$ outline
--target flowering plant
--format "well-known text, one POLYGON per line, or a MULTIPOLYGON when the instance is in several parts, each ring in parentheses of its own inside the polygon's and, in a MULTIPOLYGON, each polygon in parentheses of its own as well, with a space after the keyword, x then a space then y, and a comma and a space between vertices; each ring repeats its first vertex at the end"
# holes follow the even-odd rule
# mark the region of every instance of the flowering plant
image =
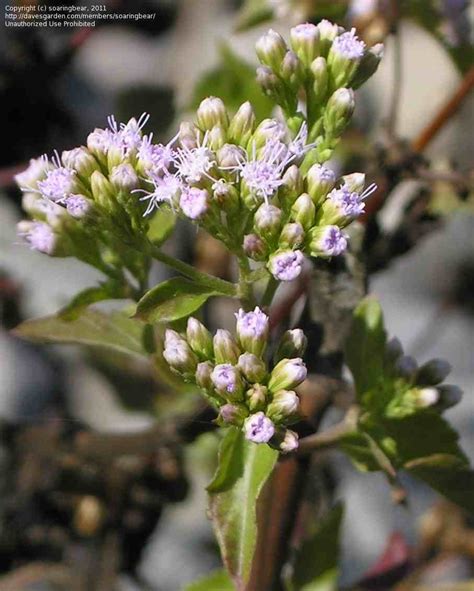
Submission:
MULTIPOLYGON (((409 470, 461 504, 472 506, 458 490, 432 473, 433 458, 467 482, 473 482, 465 458, 439 413, 459 399, 456 388, 439 385, 447 374, 445 363, 435 362, 418 368, 394 342, 387 343, 380 310, 373 300, 363 300, 357 307, 344 358, 354 377, 356 399, 342 424, 328 434, 308 432, 299 392, 311 385, 306 366, 307 337, 299 327, 274 334, 270 307, 279 284, 296 280, 312 263, 346 255, 350 246, 348 226, 364 213, 365 202, 376 189, 360 172, 339 177, 327 163, 355 109, 354 91, 375 72, 383 53, 380 45, 369 48, 355 34, 323 20, 318 25, 302 24, 290 30, 290 45, 272 29, 257 42, 257 81, 276 106, 276 117, 258 122, 250 103, 246 102, 232 116, 220 98, 210 97, 200 103, 194 123, 184 122, 168 144, 154 143, 152 135, 144 133, 147 115, 119 124, 111 116, 106 129, 96 129, 87 137, 86 146, 35 160, 16 178, 24 193, 23 206, 31 219, 19 223, 18 231, 30 248, 54 257, 73 256, 97 268, 106 277, 102 284, 79 294, 54 322, 28 321, 17 330, 26 337, 100 344, 145 355, 175 378, 198 387, 216 414, 215 423, 224 430, 217 473, 209 486, 211 514, 227 572, 224 588, 257 589, 257 501, 281 454, 304 455, 318 448, 338 445, 364 470, 382 470, 395 486, 399 469, 409 470), (220 241, 237 260, 238 278, 236 284, 205 273, 161 250, 169 231, 156 232, 165 215, 185 219, 220 241), (213 335, 194 314, 212 296, 226 296, 239 301, 235 335, 221 328, 213 335), (111 315, 101 319, 99 334, 89 327, 86 336, 80 319, 100 318, 86 307, 101 300, 128 298, 136 302, 134 317, 111 315), (180 275, 148 289, 151 261, 161 261, 180 275), (411 428, 433 429, 434 438, 419 454, 405 437, 411 428), (153 343, 149 344, 150 327, 166 324, 153 343)), ((306 589, 296 569, 291 589, 306 589)), ((280 578, 281 564, 272 578, 280 578)), ((262 582, 259 590, 272 588, 262 582)))

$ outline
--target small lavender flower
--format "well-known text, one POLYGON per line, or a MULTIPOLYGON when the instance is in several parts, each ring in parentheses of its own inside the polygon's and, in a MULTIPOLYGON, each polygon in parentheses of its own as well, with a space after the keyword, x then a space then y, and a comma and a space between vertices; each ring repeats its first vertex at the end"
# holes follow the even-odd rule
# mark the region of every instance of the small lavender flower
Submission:
POLYGON ((61 160, 64 166, 75 170, 79 175, 90 176, 94 170, 98 170, 98 165, 96 160, 92 154, 84 147, 79 147, 67 151, 63 151, 61 155, 61 160))
POLYGON ((219 415, 218 419, 225 424, 231 424, 241 426, 244 420, 248 415, 248 411, 245 406, 228 403, 222 406, 219 410, 219 415))
POLYGON ((132 118, 125 124, 121 122, 118 133, 127 151, 136 150, 140 145, 142 141, 142 130, 150 118, 150 115, 146 113, 142 113, 138 120, 132 118))
POLYGON ((198 146, 190 148, 184 145, 176 149, 173 158, 173 163, 179 176, 187 182, 192 183, 197 183, 206 177, 215 180, 210 177, 209 172, 216 163, 213 152, 207 147, 209 136, 206 132, 201 144, 198 140, 198 146))
POLYGON ((172 144, 176 141, 176 137, 172 139, 167 145, 152 143, 153 133, 143 137, 143 138, 138 149, 137 157, 139 166, 148 174, 157 175, 162 174, 169 170, 174 158, 175 154, 172 144))
POLYGON ((355 27, 351 31, 345 32, 335 38, 331 47, 331 51, 349 60, 358 60, 363 57, 365 49, 365 43, 357 37, 355 27))
POLYGON ((283 439, 280 445, 280 449, 282 453, 290 453, 296 451, 299 445, 299 437, 297 433, 287 428, 284 433, 283 439))
POLYGON ((179 202, 180 207, 185 216, 195 221, 205 215, 209 208, 209 195, 207 190, 194 187, 190 187, 182 192, 179 202))
POLYGON ((17 226, 18 234, 24 239, 31 249, 50 255, 52 255, 56 247, 57 242, 57 238, 51 227, 47 223, 35 221, 20 221, 17 226))
POLYGON ((216 365, 211 374, 211 380, 217 392, 232 399, 239 398, 242 393, 243 387, 242 380, 239 369, 228 363, 216 365))
POLYGON ((71 195, 66 198, 64 203, 69 214, 73 217, 77 219, 83 218, 90 212, 91 208, 91 201, 84 197, 85 196, 74 194, 76 195, 71 195))
POLYGON ((304 257, 301 251, 282 250, 284 251, 279 251, 272 256, 269 261, 268 268, 273 276, 280 281, 291 281, 297 278, 301 273, 304 257))
POLYGON ((160 203, 167 202, 172 206, 178 199, 183 187, 182 181, 176 176, 169 174, 165 174, 162 176, 158 176, 152 175, 148 181, 153 184, 154 190, 150 192, 139 190, 136 191, 146 193, 140 200, 144 201, 148 201, 147 207, 144 216, 148 215, 158 208, 160 203))
POLYGON ((87 137, 86 143, 89 150, 93 153, 97 155, 102 155, 106 154, 109 148, 114 142, 113 135, 109 129, 95 128, 87 137))
POLYGON ((22 190, 27 191, 27 190, 36 191, 37 187, 37 182, 45 178, 47 171, 51 166, 46 155, 44 155, 36 159, 30 159, 28 167, 22 172, 14 176, 17 184, 22 190))
POLYGON ((354 191, 350 191, 347 187, 343 186, 337 189, 333 189, 329 194, 327 203, 332 204, 336 209, 340 217, 340 218, 353 219, 357 217, 364 212, 365 208, 364 200, 376 190, 376 185, 370 185, 364 192, 360 194, 354 191))
POLYGON ((65 167, 58 166, 48 171, 44 180, 37 182, 38 188, 42 195, 55 202, 64 200, 69 194, 73 193, 76 187, 76 171, 65 167))
POLYGON ((308 192, 315 204, 319 204, 327 195, 329 191, 333 188, 336 181, 336 175, 332 170, 319 164, 314 164, 309 170, 307 176, 308 192))
POLYGON ((237 323, 236 328, 238 339, 242 347, 248 352, 256 355, 261 356, 266 348, 269 331, 269 317, 257 307, 253 311, 245 312, 242 308, 236 313, 237 323))
POLYGON ((305 65, 308 67, 317 55, 320 35, 318 27, 310 23, 305 23, 293 27, 290 32, 291 45, 295 52, 305 65))
POLYGON ((247 418, 244 423, 244 430, 245 438, 255 443, 266 443, 274 436, 275 430, 273 422, 260 411, 247 418))
POLYGON ((334 225, 327 225, 329 226, 316 227, 310 234, 311 238, 310 249, 312 256, 329 256, 327 257, 337 256, 343 253, 347 249, 348 239, 347 235, 341 231, 339 227, 334 225))

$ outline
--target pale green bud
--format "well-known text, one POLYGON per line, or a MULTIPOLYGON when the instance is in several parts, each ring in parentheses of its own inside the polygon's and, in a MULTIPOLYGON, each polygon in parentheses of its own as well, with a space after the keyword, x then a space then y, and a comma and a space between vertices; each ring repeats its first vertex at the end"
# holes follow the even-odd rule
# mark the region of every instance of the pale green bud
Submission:
POLYGON ((62 152, 61 159, 65 167, 73 169, 81 176, 85 177, 89 177, 94 171, 99 169, 99 164, 92 154, 84 147, 74 148, 74 149, 62 152))
POLYGON ((231 211, 236 209, 239 204, 239 193, 235 186, 219 178, 212 186, 213 195, 216 202, 223 211, 231 211))
POLYGON ((361 193, 365 187, 365 183, 366 175, 363 173, 352 173, 342 177, 343 184, 350 192, 354 192, 361 193))
POLYGON ((292 90, 296 92, 304 79, 304 68, 302 63, 296 54, 292 51, 288 51, 285 56, 281 65, 280 73, 281 77, 292 90))
POLYGON ((316 103, 320 103, 325 99, 328 88, 328 81, 329 79, 327 65, 325 58, 321 57, 318 57, 311 63, 310 68, 313 79, 313 85, 314 99, 316 103))
POLYGON ((217 423, 222 426, 231 424, 239 427, 243 425, 244 420, 248 417, 249 413, 248 409, 242 404, 234 403, 224 404, 219 410, 219 414, 217 419, 217 423))
POLYGON ((326 56, 334 40, 337 36, 339 32, 339 28, 337 24, 334 24, 324 18, 323 20, 319 22, 317 26, 319 33, 320 44, 319 47, 320 51, 320 55, 326 56))
POLYGON ((238 360, 238 365, 243 375, 249 383, 254 383, 262 381, 266 375, 267 371, 265 362, 262 359, 251 353, 246 352, 241 355, 238 360))
POLYGON ((245 157, 245 151, 240 147, 234 144, 230 144, 226 143, 217 151, 216 158, 217 164, 222 168, 231 168, 236 167, 244 161, 245 157))
POLYGON ((428 387, 415 391, 416 395, 416 403, 419 408, 428 408, 433 406, 437 404, 439 400, 439 392, 436 388, 428 387))
POLYGON ((302 329, 292 329, 286 331, 282 336, 274 358, 277 361, 286 358, 302 357, 303 356, 307 346, 307 339, 302 329))
POLYGON ((420 367, 416 376, 416 384, 424 386, 431 386, 439 384, 447 377, 451 370, 451 366, 448 362, 441 359, 433 359, 420 367))
POLYGON ((252 412, 260 411, 265 410, 268 393, 268 388, 260 384, 254 384, 251 388, 247 390, 245 395, 248 407, 252 412))
POLYGON ((252 149, 255 144, 255 149, 259 150, 265 146, 269 140, 282 141, 285 139, 287 132, 286 126, 281 122, 275 119, 269 118, 263 120, 258 126, 253 135, 252 142, 252 149))
POLYGON ((133 167, 127 163, 116 165, 112 170, 110 176, 110 180, 113 186, 118 190, 130 191, 138 187, 139 183, 138 175, 136 173, 133 167))
POLYGON ((272 392, 276 392, 280 390, 290 390, 301 384, 306 379, 307 373, 306 366, 301 358, 292 358, 294 359, 284 358, 275 367, 272 372, 269 380, 268 387, 272 392))
POLYGON ((298 414, 300 405, 299 398, 295 392, 291 390, 278 390, 273 396, 272 402, 267 406, 266 415, 276 423, 286 423, 295 419, 298 414))
POLYGON ((306 177, 308 192, 315 205, 317 206, 322 203, 330 191, 334 188, 336 180, 335 173, 330 169, 319 164, 314 164, 309 170, 306 177))
POLYGON ((195 376, 195 380, 197 385, 202 388, 206 390, 212 390, 213 386, 211 376, 214 366, 211 362, 207 361, 198 364, 196 369, 195 376))
POLYGON ((309 230, 314 225, 316 209, 311 197, 306 193, 304 193, 298 197, 291 209, 292 218, 297 222, 301 224, 305 230, 309 230))
POLYGON ((258 209, 255 214, 254 221, 254 226, 259 235, 269 240, 276 236, 280 231, 281 228, 282 212, 278 207, 264 203, 258 209))
POLYGON ((226 130, 229 124, 227 112, 224 103, 220 98, 214 97, 208 97, 201 102, 197 110, 197 122, 200 128, 204 131, 210 131, 213 127, 218 126, 223 129, 226 130))
POLYGON ((288 204, 291 205, 303 191, 303 179, 298 166, 292 165, 287 169, 282 178, 282 184, 279 189, 279 194, 284 201, 288 204))
POLYGON ((266 66, 259 66, 256 71, 256 80, 265 95, 269 96, 277 102, 281 101, 285 93, 284 86, 280 78, 276 75, 272 69, 266 66))
POLYGON ((244 236, 243 247, 246 256, 256 261, 262 261, 266 259, 268 252, 267 246, 260 236, 256 234, 249 234, 244 236))
POLYGON ((355 107, 355 101, 352 89, 344 88, 340 88, 331 95, 324 114, 324 129, 331 137, 337 137, 342 133, 349 123, 355 107))
POLYGON ((173 369, 184 377, 194 377, 198 362, 198 359, 184 338, 180 337, 176 332, 167 330, 165 334, 165 347, 163 351, 163 356, 172 369, 173 369))
POLYGON ((115 205, 115 192, 113 187, 109 180, 99 171, 94 171, 90 178, 91 188, 91 192, 94 199, 99 205, 108 211, 113 210, 115 205))
POLYGON ((254 112, 250 102, 247 101, 240 106, 237 112, 231 120, 228 129, 228 135, 229 141, 245 146, 246 146, 255 128, 256 120, 254 112))
POLYGON ((304 229, 301 224, 297 222, 287 223, 283 228, 279 238, 279 244, 278 242, 280 248, 290 248, 292 249, 299 248, 303 245, 305 238, 305 233, 304 229))
POLYGON ((320 33, 316 25, 309 23, 294 26, 290 31, 290 40, 292 48, 305 66, 309 66, 313 60, 317 57, 319 50, 319 45, 320 33))
POLYGON ((219 149, 223 147, 227 140, 227 135, 225 130, 223 127, 216 125, 209 132, 207 141, 209 146, 213 151, 217 151, 219 149))
POLYGON ((288 49, 285 41, 281 35, 272 29, 271 29, 259 39, 256 44, 256 52, 259 59, 262 63, 278 72, 282 61, 288 49))
POLYGON ((216 364, 220 364, 229 363, 235 365, 237 362, 241 352, 234 338, 229 331, 222 329, 218 329, 214 337, 213 342, 214 352, 216 364))
POLYGON ((383 44, 379 43, 366 50, 360 62, 356 72, 352 80, 351 85, 352 88, 357 89, 375 73, 384 54, 384 48, 383 44))
POLYGON ((192 349, 200 358, 209 359, 213 357, 213 347, 212 336, 208 330, 200 321, 193 317, 188 318, 186 333, 187 340, 192 349))

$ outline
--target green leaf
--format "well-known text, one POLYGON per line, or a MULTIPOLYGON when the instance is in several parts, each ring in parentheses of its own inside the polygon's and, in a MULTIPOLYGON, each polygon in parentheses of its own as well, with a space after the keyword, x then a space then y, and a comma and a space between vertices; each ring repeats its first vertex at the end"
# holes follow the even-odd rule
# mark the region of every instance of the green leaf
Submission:
POLYGON ((176 277, 159 284, 148 291, 140 300, 137 305, 135 317, 150 323, 157 322, 171 322, 187 316, 201 307, 207 300, 211 296, 220 294, 211 288, 181 277, 176 277))
POLYGON ((171 209, 163 206, 158 209, 151 219, 149 228, 147 234, 148 239, 156 246, 161 246, 167 239, 173 231, 176 224, 176 216, 171 209))
POLYGON ((92 346, 104 347, 127 353, 144 356, 148 355, 143 346, 143 337, 144 325, 140 322, 130 318, 122 312, 115 312, 107 314, 93 310, 87 310, 77 319, 70 321, 66 321, 56 316, 51 316, 25 321, 13 330, 13 334, 31 341, 50 343, 77 344, 92 346))
POLYGON ((213 478, 206 490, 210 493, 222 492, 229 489, 236 481, 243 471, 243 464, 242 466, 244 438, 242 431, 236 427, 230 427, 224 436, 219 446, 218 465, 213 478))
POLYGON ((110 281, 101 283, 100 285, 83 290, 78 294, 64 307, 59 311, 58 316, 62 319, 68 321, 77 319, 86 308, 91 304, 110 299, 123 299, 128 297, 123 285, 116 281, 110 281))
POLYGON ((246 101, 251 102, 256 115, 257 121, 271 116, 273 105, 272 101, 264 95, 256 81, 255 67, 246 62, 231 50, 226 44, 222 44, 220 50, 221 62, 217 68, 205 74, 199 81, 195 87, 190 107, 194 111, 203 99, 211 95, 221 98, 225 103, 230 113, 236 112, 240 105, 246 101))
POLYGON ((274 11, 270 4, 270 0, 245 0, 239 14, 235 30, 241 32, 272 19, 274 15, 274 11))
POLYGON ((205 577, 202 578, 190 584, 186 585, 182 591, 234 591, 235 588, 227 573, 223 570, 218 570, 205 577))
POLYGON ((313 536, 304 542, 297 555, 294 567, 293 584, 294 591, 335 591, 337 587, 338 570, 339 538, 340 530, 343 517, 343 506, 339 504, 335 506, 319 526, 313 536))
POLYGON ((227 488, 221 492, 210 493, 210 512, 224 563, 238 590, 243 591, 249 579, 250 575, 257 536, 256 516, 257 512, 257 502, 263 487, 274 467, 278 457, 278 452, 265 445, 258 445, 243 439, 241 454, 226 454, 226 460, 229 464, 225 471, 233 474, 231 478, 227 480, 227 488))
POLYGON ((345 358, 354 378, 358 400, 369 390, 377 386, 383 376, 383 366, 386 337, 382 312, 380 305, 374 298, 365 297, 356 308, 350 333, 346 342, 345 353, 345 358))

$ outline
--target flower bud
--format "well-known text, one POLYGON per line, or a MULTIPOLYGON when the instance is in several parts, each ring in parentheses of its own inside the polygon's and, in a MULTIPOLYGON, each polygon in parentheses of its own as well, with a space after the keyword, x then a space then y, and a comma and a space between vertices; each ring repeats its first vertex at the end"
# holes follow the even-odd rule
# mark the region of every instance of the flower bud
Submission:
POLYGON ((204 389, 209 390, 213 388, 213 384, 211 379, 211 375, 214 368, 213 364, 208 361, 198 363, 195 374, 195 379, 196 383, 199 387, 204 389))
POLYGON ((304 78, 304 69, 300 60, 294 52, 288 51, 285 56, 281 65, 280 74, 285 83, 296 93, 304 78))
POLYGON ((309 248, 311 256, 318 257, 327 257, 338 256, 346 251, 348 242, 348 237, 345 233, 341 231, 339 227, 335 225, 329 225, 325 226, 317 226, 310 231, 310 244, 309 248))
POLYGON ((208 135, 207 142, 208 146, 214 151, 218 150, 225 144, 227 140, 227 136, 226 132, 224 128, 216 124, 210 131, 208 135))
POLYGON ((268 443, 275 433, 275 427, 273 422, 261 411, 251 415, 245 420, 243 429, 246 439, 255 443, 268 443))
POLYGON ((197 366, 198 360, 186 341, 181 337, 171 338, 169 334, 165 339, 165 347, 163 351, 163 356, 172 369, 173 369, 184 377, 194 376, 197 366))
POLYGON ((278 76, 274 73, 272 69, 266 66, 259 66, 256 71, 256 81, 261 88, 265 95, 269 96, 277 102, 279 102, 284 94, 284 85, 278 76))
POLYGON ((259 235, 269 240, 276 236, 279 232, 281 228, 282 211, 276 206, 264 203, 258 209, 255 214, 254 221, 254 226, 259 235))
POLYGON ((416 384, 424 386, 431 386, 439 384, 447 377, 451 370, 451 366, 448 362, 441 359, 433 359, 420 367, 416 375, 416 384))
POLYGON ((398 338, 394 337, 389 340, 386 345, 385 350, 385 364, 389 367, 393 366, 398 359, 403 355, 403 348, 401 343, 398 338))
POLYGON ((268 417, 272 419, 276 423, 285 423, 289 421, 294 420, 298 413, 300 404, 299 398, 295 392, 291 390, 279 390, 274 395, 271 403, 267 406, 266 413, 268 417))
POLYGON ((325 56, 327 55, 330 48, 334 40, 337 36, 339 32, 338 24, 334 24, 327 20, 323 19, 318 23, 317 27, 319 32, 320 44, 319 43, 320 55, 325 56))
POLYGON ((266 349, 269 332, 269 317, 261 311, 257 306, 254 311, 246 312, 241 308, 236 315, 237 321, 236 328, 238 340, 242 348, 248 352, 261 357, 266 349))
POLYGON ((439 400, 438 407, 443 410, 454 406, 459 403, 462 397, 463 392, 459 387, 452 385, 442 385, 437 387, 439 394, 439 400))
POLYGON ((307 68, 318 55, 320 34, 317 26, 310 23, 305 23, 293 27, 290 31, 290 38, 292 49, 307 68))
POLYGON ((305 230, 309 230, 314 225, 316 210, 315 206, 311 198, 307 193, 302 193, 297 199, 291 208, 291 212, 293 220, 301 224, 305 230))
POLYGON ((97 128, 87 136, 86 144, 89 151, 100 160, 104 162, 107 151, 110 145, 110 132, 111 131, 99 128, 97 128))
POLYGON ((298 166, 294 164, 287 169, 282 178, 282 184, 279 190, 279 194, 284 201, 289 205, 293 204, 296 199, 303 191, 303 180, 298 166))
POLYGON ((52 164, 48 160, 46 156, 35 159, 30 159, 28 167, 20 173, 15 175, 15 181, 20 188, 24 190, 36 190, 38 181, 44 180, 48 171, 52 168, 52 164))
POLYGON ((17 225, 17 234, 22 237, 31 249, 52 256, 61 256, 63 255, 58 234, 55 233, 49 224, 43 222, 22 220, 17 225))
POLYGON ((241 105, 236 113, 230 122, 228 130, 228 137, 230 141, 243 146, 246 146, 255 128, 255 124, 256 120, 254 112, 250 102, 247 101, 241 105))
POLYGON ((307 339, 302 329, 292 329, 286 331, 282 336, 274 358, 277 361, 286 358, 302 357, 303 356, 307 346, 307 339))
POLYGON ((413 380, 418 370, 418 366, 415 359, 407 355, 403 355, 396 361, 395 366, 396 373, 400 376, 409 381, 413 380))
POLYGON ((193 123, 187 122, 181 122, 179 129, 178 138, 180 143, 183 148, 192 149, 196 148, 198 144, 198 137, 199 131, 193 123))
POLYGON ((209 209, 209 194, 207 190, 194 187, 189 187, 180 194, 179 205, 183 214, 191 220, 197 220, 203 217, 209 209))
POLYGON ((241 354, 238 360, 238 366, 246 380, 251 383, 259 382, 263 380, 267 372, 265 363, 262 359, 251 353, 246 353, 241 354))
POLYGON ((97 161, 91 153, 84 147, 79 147, 67 151, 63 151, 61 157, 62 162, 65 167, 73 169, 81 176, 85 177, 89 177, 93 171, 98 170, 99 166, 97 161))
POLYGON ((272 392, 276 392, 280 390, 292 390, 306 379, 307 373, 306 366, 301 358, 292 358, 294 359, 285 358, 278 363, 272 371, 268 385, 268 387, 272 392))
POLYGON ((193 317, 190 317, 187 322, 186 337, 189 344, 192 349, 200 358, 207 359, 211 358, 213 355, 213 349, 212 336, 208 330, 200 321, 193 317))
POLYGON ((427 408, 433 406, 438 403, 439 397, 439 393, 437 389, 432 387, 429 387, 421 389, 416 392, 416 402, 418 407, 423 408, 427 408))
POLYGON ((326 61, 324 57, 318 57, 311 63, 310 68, 313 80, 313 85, 314 99, 316 103, 322 103, 326 96, 328 88, 328 70, 326 61))
POLYGON ((328 54, 328 62, 334 87, 346 86, 350 84, 364 55, 365 49, 365 43, 359 39, 355 34, 355 28, 348 32, 344 32, 336 37, 333 42, 328 54))
POLYGON ((211 374, 211 379, 215 389, 218 393, 227 399, 232 401, 241 399, 242 397, 244 387, 244 383, 239 369, 228 363, 216 365, 211 374))
POLYGON ((304 259, 303 254, 298 250, 292 251, 294 250, 279 250, 272 254, 268 262, 267 266, 271 274, 280 281, 291 281, 295 279, 300 275, 304 259))
POLYGON ((71 216, 77 219, 82 219, 87 217, 91 212, 93 208, 93 205, 91 200, 82 195, 74 194, 67 197, 64 202, 66 209, 71 216))
POLYGON ((213 197, 216 202, 223 211, 227 212, 235 210, 239 204, 239 193, 235 186, 221 179, 212 184, 213 197))
POLYGON ((263 410, 266 406, 266 402, 268 393, 268 389, 264 386, 260 384, 254 384, 251 388, 247 390, 245 395, 248 407, 252 412, 263 410))
POLYGON ((123 163, 125 164, 120 164, 114 167, 110 175, 110 180, 112 184, 115 188, 119 190, 130 191, 138 187, 139 181, 138 177, 133 167, 127 163, 123 163))
POLYGON ((220 98, 214 97, 208 97, 201 102, 197 110, 197 122, 199 126, 203 131, 210 130, 215 126, 219 126, 225 130, 228 126, 229 122, 227 112, 224 103, 220 98))
POLYGON ((108 212, 113 211, 115 204, 115 192, 109 180, 99 171, 94 171, 90 177, 91 191, 95 201, 108 212))
POLYGON ((236 145, 227 143, 222 146, 217 152, 216 156, 216 160, 219 167, 225 169, 229 169, 237 167, 245 160, 245 154, 244 150, 240 147, 236 145))
POLYGON ((287 223, 283 228, 279 238, 279 246, 282 248, 296 249, 300 248, 303 244, 305 239, 305 232, 301 224, 297 222, 287 223))
POLYGON ((230 424, 240 427, 243 425, 244 420, 248 417, 249 413, 245 406, 241 404, 227 403, 222 406, 219 410, 219 414, 217 420, 218 424, 224 426, 230 424))
POLYGON ((236 364, 240 355, 240 350, 235 340, 229 331, 222 329, 218 329, 214 337, 213 343, 215 359, 217 364, 221 364, 225 363, 236 364))
POLYGON ((364 55, 361 60, 351 83, 351 88, 357 89, 375 73, 383 56, 384 50, 383 44, 379 43, 365 51, 364 55))
POLYGON ((259 39, 256 44, 256 52, 259 59, 262 63, 271 68, 277 72, 279 71, 281 63, 288 49, 284 39, 281 35, 272 29, 271 29, 259 39))
POLYGON ((287 134, 287 128, 283 123, 275 119, 267 118, 260 123, 254 133, 252 140, 252 146, 255 145, 255 149, 265 148, 268 144, 269 139, 273 142, 284 140, 287 134))
POLYGON ((365 186, 366 175, 363 173, 354 173, 342 176, 343 185, 348 191, 353 192, 361 193, 365 186))
POLYGON ((244 236, 243 247, 246 256, 256 261, 261 261, 265 259, 268 253, 267 247, 262 238, 256 234, 249 234, 244 236))
POLYGON ((345 88, 339 88, 330 96, 324 115, 324 129, 331 137, 338 137, 344 130, 350 121, 355 107, 354 93, 351 89, 345 88))
POLYGON ((280 451, 283 453, 290 453, 296 451, 299 445, 299 437, 297 433, 289 429, 285 429, 282 435, 282 440, 279 446, 280 451))
POLYGON ((314 164, 309 170, 306 177, 308 190, 310 196, 316 206, 323 202, 328 194, 334 187, 336 179, 335 173, 330 169, 319 164, 314 164))

